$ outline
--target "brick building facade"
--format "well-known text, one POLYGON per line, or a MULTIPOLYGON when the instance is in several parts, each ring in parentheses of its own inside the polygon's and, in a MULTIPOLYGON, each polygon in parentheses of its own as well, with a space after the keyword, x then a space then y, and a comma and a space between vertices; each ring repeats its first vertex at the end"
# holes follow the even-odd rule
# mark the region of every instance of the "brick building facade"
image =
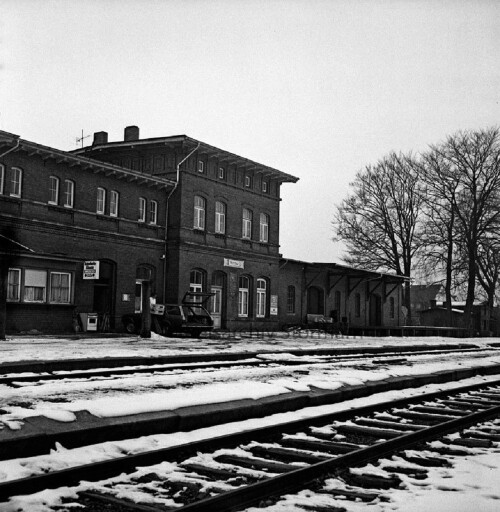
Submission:
POLYGON ((173 182, 164 177, 145 176, 134 171, 43 146, 0 131, 0 258, 8 260, 7 293, 7 332, 20 332, 34 329, 45 332, 71 332, 77 314, 94 312, 99 314, 99 327, 111 330, 120 327, 120 317, 132 308, 142 292, 141 281, 151 279, 154 286, 163 279, 163 260, 165 243, 165 197, 173 187, 173 182), (85 261, 100 263, 98 279, 83 279, 85 261))
POLYGON ((122 330, 121 315, 140 310, 147 289, 156 293, 158 302, 180 302, 187 291, 200 291, 213 293, 209 307, 217 329, 274 330, 283 326, 304 324, 310 315, 321 315, 336 322, 347 321, 351 326, 396 325, 401 322, 401 278, 354 269, 335 264, 310 263, 284 259, 279 251, 279 214, 281 184, 298 182, 296 177, 183 135, 141 139, 136 125, 125 128, 124 141, 109 142, 107 132, 96 132, 91 146, 68 152, 46 147, 0 130, 0 256, 9 269, 6 279, 8 331, 68 332, 74 329, 76 314, 99 313, 99 330, 122 330), (99 276, 85 276, 84 267, 99 264, 99 276))

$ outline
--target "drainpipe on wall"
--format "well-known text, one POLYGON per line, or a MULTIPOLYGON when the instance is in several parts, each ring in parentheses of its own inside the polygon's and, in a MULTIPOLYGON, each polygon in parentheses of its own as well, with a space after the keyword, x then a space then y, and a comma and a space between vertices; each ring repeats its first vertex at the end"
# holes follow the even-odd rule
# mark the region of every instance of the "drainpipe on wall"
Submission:
POLYGON ((176 181, 174 186, 171 191, 167 195, 166 200, 165 223, 165 250, 164 259, 163 294, 163 301, 166 302, 166 286, 167 264, 167 253, 168 231, 169 200, 178 187, 180 176, 180 166, 198 150, 200 146, 199 142, 196 147, 184 158, 177 164, 176 169, 176 181))
POLYGON ((0 158, 4 157, 6 155, 11 152, 16 150, 19 146, 20 145, 20 141, 19 138, 17 138, 16 145, 13 147, 4 152, 5 153, 0 154, 0 158))

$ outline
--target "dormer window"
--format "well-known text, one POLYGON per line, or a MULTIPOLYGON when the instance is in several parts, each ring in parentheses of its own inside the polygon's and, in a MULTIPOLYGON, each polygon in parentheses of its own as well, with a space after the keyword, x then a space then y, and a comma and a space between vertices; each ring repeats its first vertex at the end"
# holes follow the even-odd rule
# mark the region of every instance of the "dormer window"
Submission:
POLYGON ((198 172, 200 173, 204 173, 204 162, 201 160, 199 160, 198 163, 198 172))
POLYGON ((252 180, 251 176, 246 175, 245 178, 245 187, 246 187, 250 188, 252 185, 252 180))
POLYGON ((263 181, 262 184, 262 191, 263 193, 267 193, 268 191, 268 183, 265 181, 263 181))

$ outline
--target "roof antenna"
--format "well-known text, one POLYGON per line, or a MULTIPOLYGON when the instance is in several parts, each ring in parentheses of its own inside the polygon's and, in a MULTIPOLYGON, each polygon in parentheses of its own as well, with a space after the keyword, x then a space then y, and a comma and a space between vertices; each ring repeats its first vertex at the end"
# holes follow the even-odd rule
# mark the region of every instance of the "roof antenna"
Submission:
POLYGON ((84 136, 83 128, 81 132, 81 136, 79 139, 77 136, 76 141, 77 146, 81 141, 81 147, 83 148, 84 139, 85 139, 91 136, 89 135, 84 136))

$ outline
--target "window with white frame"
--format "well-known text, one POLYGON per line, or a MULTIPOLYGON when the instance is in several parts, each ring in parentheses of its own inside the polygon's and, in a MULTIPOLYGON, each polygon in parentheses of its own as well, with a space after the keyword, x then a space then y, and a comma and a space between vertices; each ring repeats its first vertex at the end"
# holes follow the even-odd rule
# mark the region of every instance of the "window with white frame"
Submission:
POLYGON ((266 213, 261 213, 260 216, 260 231, 259 229, 260 236, 259 241, 265 243, 269 242, 269 217, 266 213))
POLYGON ((138 221, 141 222, 145 222, 146 220, 146 208, 147 202, 146 204, 146 199, 140 196, 139 201, 139 214, 138 221))
POLYGON ((245 178, 245 187, 251 187, 252 185, 252 180, 251 176, 246 175, 245 178))
POLYGON ((21 269, 9 269, 8 272, 7 297, 7 301, 20 301, 20 291, 21 273, 21 269))
POLYGON ((204 171, 204 162, 201 160, 199 160, 198 163, 198 171, 199 173, 203 173, 204 171))
POLYGON ((50 302, 60 304, 69 304, 71 301, 71 274, 64 272, 50 272, 50 302))
POLYGON ((204 273, 200 270, 195 269, 190 272, 190 288, 189 288, 191 292, 203 292, 204 284, 204 273))
POLYGON ((0 166, 0 194, 3 194, 4 190, 5 172, 5 168, 1 163, 0 166))
POLYGON ((10 192, 10 196, 20 198, 22 191, 22 170, 18 168, 13 168, 11 169, 10 192))
POLYGON ((262 181, 262 192, 267 193, 268 191, 268 185, 266 181, 262 181))
POLYGON ((111 217, 116 217, 118 216, 119 208, 119 194, 117 191, 113 190, 110 193, 110 209, 109 213, 111 217))
POLYGON ((266 313, 266 300, 267 284, 265 279, 259 278, 261 279, 257 279, 257 293, 256 316, 261 318, 265 317, 266 313))
POLYGON ((249 278, 245 276, 241 276, 239 279, 238 300, 238 317, 248 317, 249 305, 249 278))
POLYGON ((219 167, 219 173, 218 175, 219 179, 225 179, 225 169, 223 167, 219 167))
POLYGON ((243 209, 242 222, 242 238, 247 239, 251 239, 252 233, 252 211, 246 208, 243 209))
POLYGON ((226 205, 218 200, 215 205, 215 232, 218 234, 225 234, 226 226, 226 205))
POLYGON ((206 206, 206 202, 204 198, 200 196, 194 196, 194 223, 193 225, 194 229, 205 230, 205 220, 206 206))
POLYGON ((291 314, 295 313, 295 297, 296 295, 295 288, 293 285, 289 285, 287 291, 287 313, 291 314))
POLYGON ((64 207, 71 208, 73 208, 74 204, 74 182, 71 180, 65 180, 64 185, 64 207))
POLYGON ((41 270, 25 269, 24 274, 24 291, 23 298, 24 302, 37 302, 35 303, 45 302, 46 298, 47 272, 41 270))
POLYGON ((50 176, 49 181, 49 199, 48 203, 51 204, 56 205, 58 204, 59 192, 59 178, 55 176, 50 176))
POLYGON ((149 223, 155 225, 157 224, 158 206, 158 205, 157 201, 153 200, 150 201, 149 219, 149 223))
POLYGON ((96 213, 99 214, 104 214, 105 212, 106 195, 106 191, 104 188, 100 187, 97 190, 97 196, 96 213))

